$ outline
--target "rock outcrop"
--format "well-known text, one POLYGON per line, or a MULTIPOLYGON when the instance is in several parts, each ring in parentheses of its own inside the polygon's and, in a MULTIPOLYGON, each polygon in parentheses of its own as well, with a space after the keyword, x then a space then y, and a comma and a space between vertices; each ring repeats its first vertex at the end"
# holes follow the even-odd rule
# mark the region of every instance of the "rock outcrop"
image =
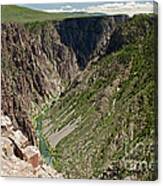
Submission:
POLYGON ((24 136, 20 130, 16 130, 13 125, 10 119, 6 116, 2 115, 0 119, 1 119, 1 128, 2 132, 1 141, 1 171, 1 175, 4 176, 27 177, 25 176, 32 177, 47 177, 62 178, 62 175, 44 163, 41 157, 39 150, 36 146, 33 146, 29 145, 28 139, 24 136))

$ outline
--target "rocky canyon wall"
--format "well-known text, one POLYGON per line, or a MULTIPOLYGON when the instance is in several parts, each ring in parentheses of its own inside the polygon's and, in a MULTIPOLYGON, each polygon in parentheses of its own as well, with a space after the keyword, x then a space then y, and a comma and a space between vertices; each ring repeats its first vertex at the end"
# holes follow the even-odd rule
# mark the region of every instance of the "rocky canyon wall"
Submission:
POLYGON ((107 53, 112 35, 118 24, 125 22, 129 18, 126 16, 115 16, 111 17, 95 17, 89 18, 69 19, 62 21, 54 22, 54 21, 39 23, 40 22, 22 24, 10 23, 2 24, 2 77, 1 75, 2 83, 2 112, 11 118, 14 126, 22 131, 32 144, 36 144, 36 140, 30 117, 33 113, 32 106, 33 104, 40 105, 54 97, 59 95, 63 92, 67 85, 72 83, 76 76, 81 73, 91 61, 95 61, 107 53))

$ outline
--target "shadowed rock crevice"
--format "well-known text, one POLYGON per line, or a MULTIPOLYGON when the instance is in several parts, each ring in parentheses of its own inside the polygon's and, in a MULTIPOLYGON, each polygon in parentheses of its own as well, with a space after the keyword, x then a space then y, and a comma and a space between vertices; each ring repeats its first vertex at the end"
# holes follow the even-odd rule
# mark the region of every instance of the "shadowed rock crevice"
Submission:
POLYGON ((82 70, 86 67, 89 62, 89 61, 97 59, 106 54, 107 48, 109 47, 111 35, 119 23, 123 24, 125 22, 129 19, 128 16, 122 15, 121 16, 103 17, 97 17, 77 19, 69 19, 58 23, 57 29, 61 37, 61 41, 67 46, 72 48, 76 54, 78 66, 82 70))

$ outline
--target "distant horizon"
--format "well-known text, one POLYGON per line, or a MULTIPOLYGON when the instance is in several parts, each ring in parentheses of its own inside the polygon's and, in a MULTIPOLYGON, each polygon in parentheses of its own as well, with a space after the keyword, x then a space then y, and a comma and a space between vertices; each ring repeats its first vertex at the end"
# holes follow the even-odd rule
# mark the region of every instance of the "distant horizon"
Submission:
POLYGON ((129 16, 133 16, 134 14, 147 13, 151 13, 154 11, 153 0, 125 0, 120 0, 116 1, 110 0, 112 1, 106 1, 90 2, 92 1, 84 2, 63 2, 45 3, 41 3, 35 4, 37 3, 27 4, 15 4, 20 7, 24 7, 45 12, 53 13, 54 12, 78 12, 97 13, 103 13, 107 15, 122 14, 128 14, 129 16))

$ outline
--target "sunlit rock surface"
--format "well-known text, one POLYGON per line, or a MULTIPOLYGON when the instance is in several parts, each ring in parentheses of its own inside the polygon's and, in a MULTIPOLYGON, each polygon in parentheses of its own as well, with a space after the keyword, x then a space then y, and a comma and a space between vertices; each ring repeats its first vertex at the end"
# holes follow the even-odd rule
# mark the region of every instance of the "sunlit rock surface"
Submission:
POLYGON ((62 178, 62 175, 60 174, 55 170, 44 163, 41 157, 39 150, 36 146, 31 146, 27 140, 27 139, 22 133, 20 130, 15 130, 12 124, 10 119, 7 116, 1 115, 1 130, 3 130, 1 138, 1 169, 1 176, 5 176, 20 177, 47 177, 62 178))

